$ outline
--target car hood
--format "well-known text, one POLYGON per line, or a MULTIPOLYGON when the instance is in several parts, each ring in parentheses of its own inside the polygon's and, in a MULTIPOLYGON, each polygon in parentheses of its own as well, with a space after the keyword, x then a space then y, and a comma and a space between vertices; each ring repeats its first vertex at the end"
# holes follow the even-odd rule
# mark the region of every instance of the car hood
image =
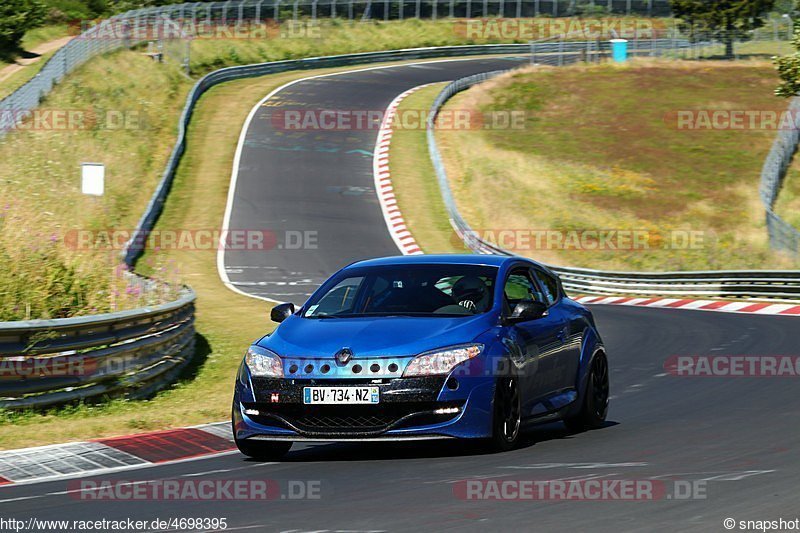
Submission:
POLYGON ((284 357, 326 358, 331 357, 339 350, 345 347, 352 349, 355 358, 370 357, 409 356, 438 348, 471 342, 494 325, 487 314, 473 317, 438 317, 434 318, 410 317, 351 318, 331 319, 310 319, 292 315, 278 327, 273 334, 262 339, 258 344, 284 357))

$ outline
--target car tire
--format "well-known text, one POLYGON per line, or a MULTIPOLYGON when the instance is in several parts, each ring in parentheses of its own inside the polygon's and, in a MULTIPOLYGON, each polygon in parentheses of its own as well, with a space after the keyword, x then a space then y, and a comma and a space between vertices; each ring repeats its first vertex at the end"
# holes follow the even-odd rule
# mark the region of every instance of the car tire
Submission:
POLYGON ((509 451, 518 445, 521 426, 521 404, 518 380, 514 377, 505 377, 497 379, 493 403, 492 436, 487 443, 490 451, 495 452, 509 451))
MULTIPOLYGON (((236 437, 236 431, 232 415, 232 430, 234 438, 234 442, 239 451, 246 456, 259 461, 269 461, 281 459, 289 451, 293 444, 291 441, 277 441, 241 440, 236 437)), ((235 403, 233 409, 236 410, 235 403)))
POLYGON ((587 383, 585 396, 581 410, 577 415, 564 419, 564 424, 570 432, 579 432, 604 426, 608 410, 609 400, 609 379, 607 358, 603 352, 598 352, 593 359, 587 383))
POLYGON ((290 441, 270 441, 242 440, 234 439, 237 447, 242 454, 253 459, 261 461, 271 461, 281 459, 290 449, 293 443, 290 441))

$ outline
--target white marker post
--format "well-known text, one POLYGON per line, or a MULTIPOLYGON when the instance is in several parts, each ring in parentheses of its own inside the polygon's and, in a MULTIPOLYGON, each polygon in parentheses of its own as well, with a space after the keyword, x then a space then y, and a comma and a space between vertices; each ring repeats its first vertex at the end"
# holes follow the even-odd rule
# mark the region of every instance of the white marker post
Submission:
POLYGON ((83 194, 95 196, 103 196, 104 192, 104 188, 105 168, 103 163, 81 163, 81 169, 82 181, 81 186, 83 194))

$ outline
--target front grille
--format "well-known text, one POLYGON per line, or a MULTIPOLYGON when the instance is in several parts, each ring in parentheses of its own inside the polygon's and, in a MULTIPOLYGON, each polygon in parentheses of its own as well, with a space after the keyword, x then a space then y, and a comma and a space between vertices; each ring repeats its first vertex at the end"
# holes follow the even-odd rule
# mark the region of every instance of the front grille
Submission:
POLYGON ((339 431, 344 430, 373 430, 387 427, 395 421, 395 417, 376 415, 354 416, 316 416, 310 415, 298 417, 295 422, 298 427, 314 430, 324 430, 326 429, 339 431))
POLYGON ((257 423, 294 429, 303 434, 310 436, 354 434, 379 434, 388 430, 414 425, 426 425, 444 422, 457 416, 457 414, 434 414, 433 410, 443 407, 463 406, 463 402, 445 404, 437 402, 400 402, 392 404, 371 405, 331 406, 326 405, 310 406, 299 404, 254 404, 245 406, 258 409, 261 414, 250 417, 257 423))

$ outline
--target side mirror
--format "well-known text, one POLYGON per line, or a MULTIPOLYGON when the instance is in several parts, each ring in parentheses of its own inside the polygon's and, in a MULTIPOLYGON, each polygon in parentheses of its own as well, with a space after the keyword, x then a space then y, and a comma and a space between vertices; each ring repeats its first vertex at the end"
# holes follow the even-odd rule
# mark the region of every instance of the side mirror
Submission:
POLYGON ((515 323, 536 320, 548 315, 548 310, 546 305, 540 302, 530 301, 525 301, 517 303, 511 315, 506 320, 507 323, 515 323))
POLYGON ((295 312, 295 307, 293 303, 284 303, 276 306, 272 308, 270 316, 272 321, 279 323, 284 321, 295 312))

